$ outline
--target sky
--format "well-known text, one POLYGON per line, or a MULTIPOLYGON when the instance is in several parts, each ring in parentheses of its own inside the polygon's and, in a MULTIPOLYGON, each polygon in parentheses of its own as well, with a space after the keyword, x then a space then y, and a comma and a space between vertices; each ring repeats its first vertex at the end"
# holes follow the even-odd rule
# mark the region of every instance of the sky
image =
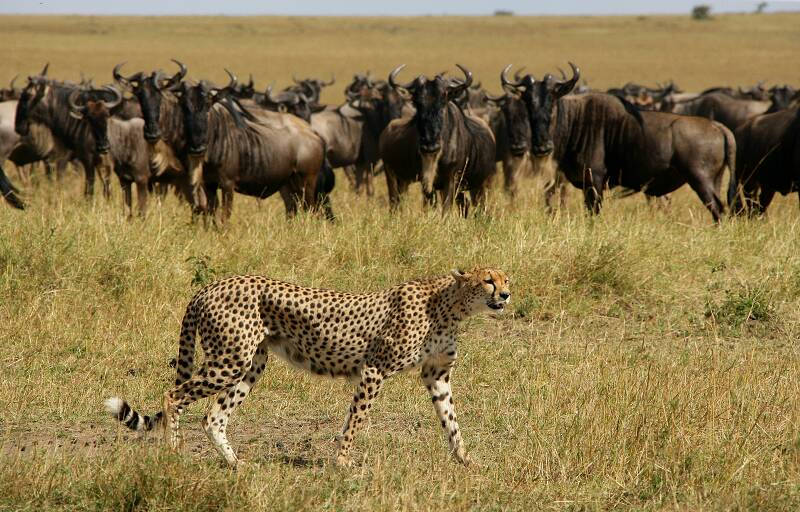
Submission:
MULTIPOLYGON (((165 15, 396 15, 486 15, 498 10, 508 10, 520 15, 571 15, 688 13, 695 4, 704 3, 712 6, 712 12, 751 12, 759 2, 740 0, 723 1, 695 0, 675 0, 656 2, 641 0, 572 0, 547 1, 543 0, 504 0, 493 2, 482 0, 396 0, 391 2, 378 0, 302 0, 298 1, 240 0, 193 0, 187 1, 163 0, 0 0, 0 13, 7 14, 165 15)), ((800 1, 779 0, 768 2, 767 11, 800 10, 800 1)))

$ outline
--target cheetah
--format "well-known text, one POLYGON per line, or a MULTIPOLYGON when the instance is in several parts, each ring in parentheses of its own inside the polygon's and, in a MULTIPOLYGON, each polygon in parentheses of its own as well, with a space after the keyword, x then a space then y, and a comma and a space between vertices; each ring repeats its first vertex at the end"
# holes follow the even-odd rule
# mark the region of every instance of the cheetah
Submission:
POLYGON ((106 410, 132 430, 147 431, 162 427, 165 441, 174 450, 180 445, 179 419, 186 407, 199 399, 216 395, 202 424, 209 439, 228 464, 235 467, 239 460, 225 435, 231 413, 248 395, 264 371, 269 352, 300 368, 321 376, 343 377, 357 384, 342 430, 336 437, 336 465, 351 465, 350 453, 356 433, 361 429, 385 379, 401 371, 419 367, 422 380, 430 395, 453 457, 460 463, 467 464, 468 460, 455 412, 450 382, 451 371, 457 358, 457 324, 471 315, 483 312, 502 312, 510 301, 509 280, 503 271, 477 267, 467 272, 453 270, 448 276, 408 282, 366 295, 303 287, 260 276, 235 276, 220 280, 201 289, 188 304, 181 326, 175 386, 163 395, 163 410, 149 417, 136 412, 124 400, 114 397, 105 401, 106 410), (194 371, 195 342, 198 335, 205 355, 203 364, 194 371))

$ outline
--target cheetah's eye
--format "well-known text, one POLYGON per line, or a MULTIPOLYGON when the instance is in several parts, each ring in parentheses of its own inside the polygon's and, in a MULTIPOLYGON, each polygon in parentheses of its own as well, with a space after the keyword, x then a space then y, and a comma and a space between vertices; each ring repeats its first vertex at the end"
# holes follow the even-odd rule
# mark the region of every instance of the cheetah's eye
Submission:
POLYGON ((489 279, 485 279, 484 282, 488 284, 493 284, 493 281, 490 277, 489 279))

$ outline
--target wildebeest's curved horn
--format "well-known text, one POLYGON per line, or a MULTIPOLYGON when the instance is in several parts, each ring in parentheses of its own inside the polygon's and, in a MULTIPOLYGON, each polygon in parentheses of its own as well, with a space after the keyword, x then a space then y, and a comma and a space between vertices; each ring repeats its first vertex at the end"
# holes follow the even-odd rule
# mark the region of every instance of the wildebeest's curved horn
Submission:
POLYGON ((465 77, 464 81, 456 79, 451 79, 448 84, 448 90, 451 97, 463 91, 471 86, 473 82, 473 76, 471 72, 460 64, 455 65, 464 73, 465 77))
MULTIPOLYGON (((523 77, 521 74, 522 72, 525 68, 525 66, 521 66, 514 74, 514 80, 520 83, 523 77)), ((509 65, 509 69, 510 67, 512 65, 509 65)))
MULTIPOLYGON (((515 73, 515 78, 513 82, 508 79, 507 74, 511 68, 513 64, 508 64, 502 71, 500 76, 502 85, 504 89, 509 88, 516 88, 522 85, 522 79, 517 77, 515 73)), ((520 72, 522 69, 520 67, 520 72)))
POLYGON ((471 85, 471 88, 474 89, 478 90, 481 89, 482 85, 482 83, 480 80, 478 83, 471 85))
POLYGON ((562 81, 568 80, 566 74, 562 68, 558 67, 557 68, 561 76, 562 81))
POLYGON ((11 80, 9 84, 9 87, 12 91, 14 88, 14 84, 19 75, 17 73, 11 80))
POLYGON ((328 82, 320 82, 320 85, 323 86, 329 86, 334 84, 335 82, 335 76, 333 73, 330 81, 328 82))
POLYGON ((557 96, 561 97, 571 92, 577 83, 580 77, 580 71, 578 67, 570 61, 569 64, 572 69, 573 77, 566 81, 559 82, 556 86, 555 91, 557 96))
POLYGON ((416 87, 417 79, 413 80, 406 84, 399 84, 396 82, 396 78, 399 73, 406 65, 402 64, 391 71, 388 77, 388 81, 391 87, 396 89, 399 88, 409 90, 411 90, 416 87))
POLYGON ((179 70, 173 76, 168 79, 162 85, 161 80, 161 72, 159 71, 157 75, 155 80, 156 87, 162 90, 166 89, 171 90, 186 76, 187 72, 187 67, 181 62, 176 59, 172 59, 170 60, 179 66, 179 70))
POLYGON ((110 102, 103 100, 102 101, 106 109, 111 110, 118 106, 122 101, 123 98, 121 92, 117 88, 110 85, 106 85, 100 90, 110 93, 114 99, 110 102))
POLYGON ((224 70, 228 75, 230 79, 229 84, 225 87, 229 89, 233 89, 237 86, 238 82, 238 77, 226 68, 224 68, 224 70))
POLYGON ((115 66, 112 72, 114 80, 122 85, 127 87, 133 82, 137 82, 141 81, 142 77, 142 72, 138 72, 133 75, 126 77, 120 74, 120 70, 127 61, 123 61, 115 66))
POLYGON ((77 101, 79 97, 83 97, 83 92, 79 89, 74 89, 68 97, 68 105, 70 110, 70 114, 77 118, 81 118, 85 114, 86 110, 86 105, 80 105, 77 101))
POLYGON ((254 82, 252 73, 250 74, 249 75, 249 81, 246 87, 251 89, 254 88, 254 82))
POLYGON ((49 62, 47 63, 46 63, 41 73, 40 72, 40 76, 46 76, 48 71, 49 66, 49 62))

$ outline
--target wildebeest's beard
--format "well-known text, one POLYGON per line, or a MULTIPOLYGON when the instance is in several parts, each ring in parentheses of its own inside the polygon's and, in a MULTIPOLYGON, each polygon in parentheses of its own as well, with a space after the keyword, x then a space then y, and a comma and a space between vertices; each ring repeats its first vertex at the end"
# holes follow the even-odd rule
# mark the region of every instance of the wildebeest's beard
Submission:
POLYGON ((531 151, 537 157, 543 157, 552 153, 554 148, 552 133, 553 128, 553 112, 555 108, 556 97, 552 89, 552 79, 548 76, 542 81, 538 81, 525 88, 523 97, 527 110, 531 133, 531 151))
POLYGON ((101 102, 87 101, 86 105, 87 109, 87 115, 91 132, 95 141, 95 148, 98 153, 103 154, 109 151, 110 145, 107 132, 107 128, 109 113, 104 107, 101 102))
POLYGON ((162 94, 156 85, 153 77, 149 77, 142 80, 134 89, 134 93, 139 101, 144 121, 144 137, 146 141, 152 145, 161 140, 160 117, 162 94))
POLYGON ((195 86, 183 84, 178 94, 180 107, 184 122, 185 134, 189 153, 194 154, 205 153, 208 141, 208 113, 210 105, 209 96, 209 90, 206 84, 202 83, 195 86))

